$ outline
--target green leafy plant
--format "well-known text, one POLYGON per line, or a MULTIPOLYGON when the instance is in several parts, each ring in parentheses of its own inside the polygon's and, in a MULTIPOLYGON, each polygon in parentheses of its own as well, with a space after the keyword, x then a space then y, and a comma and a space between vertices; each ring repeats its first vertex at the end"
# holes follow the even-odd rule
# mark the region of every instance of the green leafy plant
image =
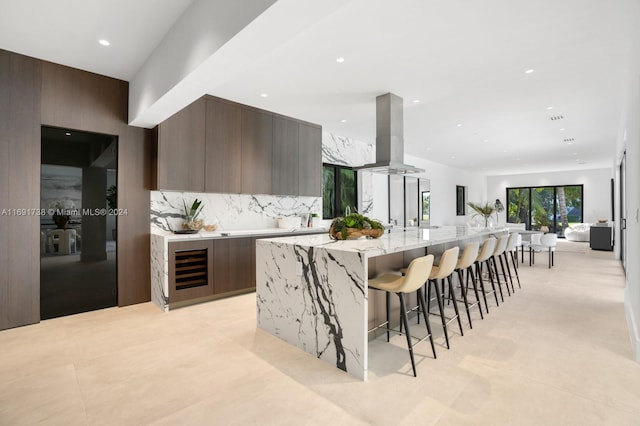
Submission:
POLYGON ((199 215, 202 211, 203 207, 202 202, 196 198, 192 203, 191 207, 187 207, 187 203, 183 200, 184 215, 187 222, 192 222, 196 220, 199 215))
POLYGON ((349 229, 368 230, 379 230, 384 231, 384 227, 381 222, 369 218, 358 213, 351 213, 341 217, 335 218, 331 224, 331 229, 334 234, 340 234, 343 239, 347 239, 348 235, 349 229))
POLYGON ((116 209, 117 207, 117 189, 116 185, 111 185, 107 190, 106 198, 108 205, 109 209, 116 209))
POLYGON ((467 205, 476 212, 473 216, 483 216, 485 223, 485 227, 488 227, 488 220, 495 210, 495 206, 488 203, 482 204, 471 202, 467 202, 467 205))

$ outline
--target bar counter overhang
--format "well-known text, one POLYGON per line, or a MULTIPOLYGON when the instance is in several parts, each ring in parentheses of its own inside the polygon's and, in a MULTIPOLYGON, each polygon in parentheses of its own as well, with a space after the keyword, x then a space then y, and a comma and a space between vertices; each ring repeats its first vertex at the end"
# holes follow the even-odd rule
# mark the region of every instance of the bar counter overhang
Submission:
POLYGON ((417 228, 388 233, 377 239, 365 239, 341 241, 332 240, 328 234, 322 235, 287 237, 256 240, 256 279, 257 323, 258 327, 343 370, 363 380, 367 380, 368 358, 368 332, 371 314, 367 280, 383 270, 375 271, 375 260, 386 266, 397 267, 405 266, 413 258, 430 253, 440 253, 447 248, 509 232, 505 229, 479 229, 466 227, 445 226, 429 229, 417 228))

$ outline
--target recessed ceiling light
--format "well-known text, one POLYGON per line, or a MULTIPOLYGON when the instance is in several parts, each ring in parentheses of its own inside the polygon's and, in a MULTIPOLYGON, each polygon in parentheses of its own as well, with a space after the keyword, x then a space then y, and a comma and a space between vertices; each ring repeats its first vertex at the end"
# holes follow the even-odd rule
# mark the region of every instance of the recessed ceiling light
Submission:
POLYGON ((559 131, 565 131, 565 128, 560 128, 559 131))
POLYGON ((102 46, 110 46, 110 42, 108 40, 104 39, 100 39, 99 42, 102 46))
POLYGON ((530 74, 534 72, 534 69, 527 69, 525 72, 525 74, 530 74))
POLYGON ((509 151, 507 150, 503 150, 503 153, 507 153, 509 151))
POLYGON ((420 103, 420 100, 416 99, 412 101, 414 102, 412 103, 418 104, 416 103, 420 103))
POLYGON ((484 139, 483 141, 484 143, 488 143, 490 141, 488 139, 484 139))
POLYGON ((264 98, 268 97, 268 94, 266 93, 262 93, 260 96, 264 98))
POLYGON ((71 136, 71 133, 70 132, 66 132, 65 135, 67 136, 71 136))
POLYGON ((545 108, 548 110, 552 110, 553 108, 553 106, 549 106, 545 108))
POLYGON ((463 126, 461 123, 458 123, 457 126, 459 128, 463 126))
POLYGON ((427 147, 426 150, 429 151, 432 149, 429 147, 427 147))
POLYGON ((336 60, 337 63, 343 63, 345 61, 344 57, 337 57, 336 60))
POLYGON ((451 156, 451 159, 455 159, 456 157, 455 156, 451 156))
POLYGON ((518 161, 521 161, 521 158, 517 158, 514 160, 518 161))
POLYGON ((341 123, 345 123, 348 121, 346 119, 342 119, 341 122, 341 123))

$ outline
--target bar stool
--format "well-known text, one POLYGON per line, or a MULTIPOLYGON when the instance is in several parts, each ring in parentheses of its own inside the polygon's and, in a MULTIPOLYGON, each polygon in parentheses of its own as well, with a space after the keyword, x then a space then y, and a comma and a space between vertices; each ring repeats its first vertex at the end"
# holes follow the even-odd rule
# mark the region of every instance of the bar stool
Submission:
POLYGON ((493 294, 495 296, 496 304, 499 307, 499 303, 491 269, 491 256, 493 255, 497 241, 495 238, 488 238, 483 242, 475 262, 475 274, 479 281, 485 304, 486 313, 489 313, 487 298, 487 295, 493 294), (482 276, 482 268, 483 264, 486 265, 492 288, 491 292, 486 290, 482 276))
POLYGON ((511 295, 503 261, 502 255, 504 252, 508 241, 509 235, 502 235, 498 237, 498 238, 494 252, 491 258, 493 263, 496 279, 497 284, 500 292, 501 301, 504 302, 504 299, 499 275, 497 258, 500 262, 502 273, 505 283, 506 288, 509 295, 511 295))
POLYGON ((415 259, 409 264, 405 276, 390 274, 386 274, 368 281, 369 288, 387 292, 386 297, 386 321, 370 330, 370 332, 383 327, 387 329, 387 341, 389 341, 389 294, 394 293, 398 295, 400 303, 401 321, 405 328, 408 348, 410 355, 414 377, 417 377, 413 351, 413 347, 429 338, 434 356, 436 359, 436 353, 429 320, 426 312, 424 294, 422 290, 425 280, 431 274, 434 259, 434 255, 427 255, 415 259), (428 334, 413 345, 408 322, 405 294, 416 291, 419 305, 424 317, 428 334))
POLYGON ((472 267, 477 259, 479 248, 479 242, 472 242, 467 243, 455 267, 459 279, 463 301, 464 302, 470 327, 472 329, 472 322, 470 312, 471 307, 478 306, 481 318, 483 320, 483 315, 476 281, 472 267), (467 291, 469 286, 469 280, 470 276, 476 298, 476 302, 469 304, 467 295, 467 291), (465 271, 466 273, 466 284, 464 281, 465 271))
POLYGON ((451 278, 457 262, 459 251, 459 247, 456 246, 445 251, 442 255, 438 266, 433 267, 429 276, 427 287, 427 310, 430 314, 430 304, 433 299, 431 296, 431 285, 433 284, 436 296, 435 298, 438 304, 439 309, 446 342, 448 350, 450 348, 447 328, 449 323, 457 318, 461 335, 464 336, 456 298, 455 297, 451 278), (453 303, 455 314, 452 318, 447 318, 444 313, 443 301, 444 299, 444 279, 448 279, 450 299, 453 303), (443 293, 439 292, 438 284, 439 280, 442 284, 443 293))
POLYGON ((517 233, 509 234, 509 237, 505 251, 505 261, 507 265, 512 284, 512 290, 513 288, 513 281, 511 273, 509 269, 509 265, 508 258, 510 257, 513 268, 518 282, 519 288, 521 288, 518 272, 517 261, 517 257, 518 245, 521 244, 522 239, 521 235, 517 233))

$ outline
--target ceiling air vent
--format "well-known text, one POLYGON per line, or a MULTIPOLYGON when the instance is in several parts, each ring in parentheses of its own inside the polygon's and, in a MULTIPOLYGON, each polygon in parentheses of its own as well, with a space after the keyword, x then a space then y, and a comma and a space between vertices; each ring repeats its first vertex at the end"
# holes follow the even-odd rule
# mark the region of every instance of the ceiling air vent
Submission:
POLYGON ((576 140, 573 138, 566 138, 562 140, 564 141, 563 142, 570 144, 574 142, 576 140))
POLYGON ((553 121, 560 120, 564 119, 564 116, 562 115, 557 115, 555 116, 551 116, 550 119, 551 120, 553 121))

